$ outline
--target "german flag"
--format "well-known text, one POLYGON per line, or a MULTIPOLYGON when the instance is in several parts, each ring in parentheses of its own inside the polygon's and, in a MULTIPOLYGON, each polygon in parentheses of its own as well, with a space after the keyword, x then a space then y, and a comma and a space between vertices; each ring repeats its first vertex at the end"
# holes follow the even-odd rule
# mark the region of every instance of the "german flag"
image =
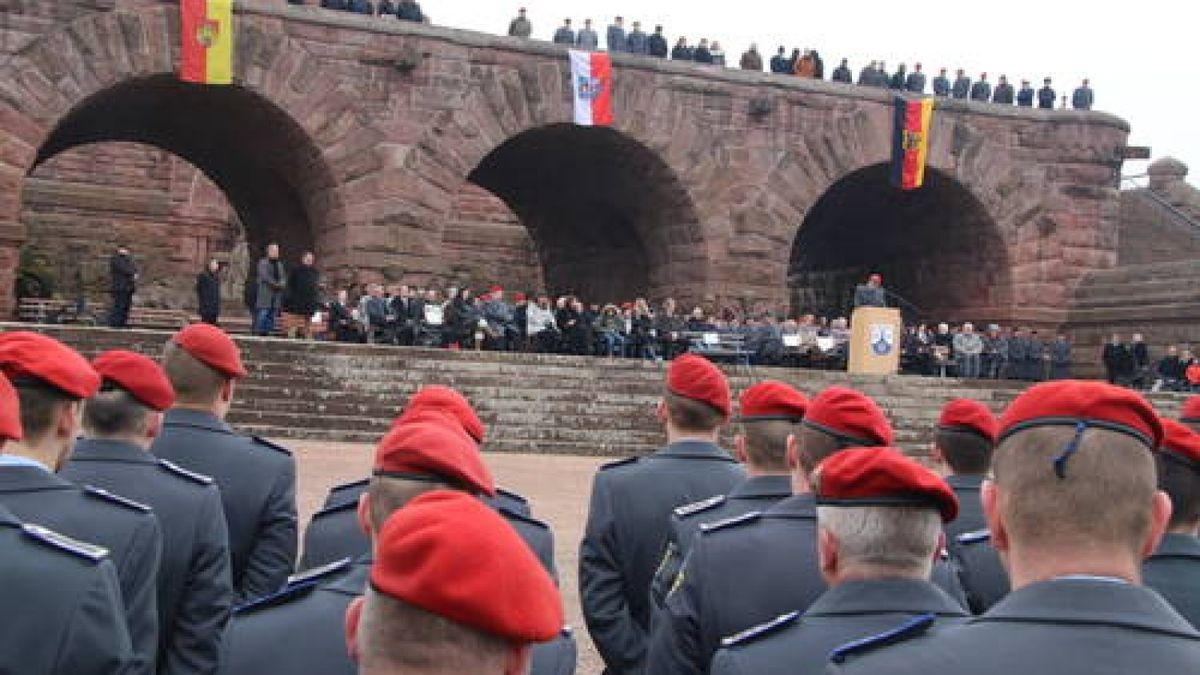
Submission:
POLYGON ((181 0, 181 38, 182 42, 180 74, 180 80, 201 84, 227 85, 232 83, 233 27, 233 0, 181 0))
POLYGON ((893 185, 903 190, 919 189, 923 183, 929 143, 929 133, 934 103, 933 97, 914 100, 895 97, 892 179, 893 185))

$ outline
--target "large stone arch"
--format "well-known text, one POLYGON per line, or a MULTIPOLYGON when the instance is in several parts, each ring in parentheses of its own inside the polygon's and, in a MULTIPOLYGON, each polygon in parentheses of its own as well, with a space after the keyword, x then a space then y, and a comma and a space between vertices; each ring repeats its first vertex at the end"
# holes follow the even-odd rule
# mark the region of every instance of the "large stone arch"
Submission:
MULTIPOLYGON (((0 67, 0 282, 11 288, 19 250, 26 234, 20 219, 22 184, 31 170, 54 153, 91 141, 135 141, 153 144, 185 157, 221 185, 242 216, 261 221, 275 204, 308 231, 329 270, 349 264, 347 230, 356 217, 344 208, 343 185, 371 169, 371 150, 381 137, 356 107, 361 99, 322 58, 290 40, 279 19, 246 17, 238 21, 234 87, 190 86, 175 80, 179 23, 174 4, 151 4, 84 16, 38 38, 0 67)), ((276 224, 256 229, 264 237, 289 234, 279 218, 276 224)), ((11 309, 11 292, 0 297, 0 311, 11 309)))

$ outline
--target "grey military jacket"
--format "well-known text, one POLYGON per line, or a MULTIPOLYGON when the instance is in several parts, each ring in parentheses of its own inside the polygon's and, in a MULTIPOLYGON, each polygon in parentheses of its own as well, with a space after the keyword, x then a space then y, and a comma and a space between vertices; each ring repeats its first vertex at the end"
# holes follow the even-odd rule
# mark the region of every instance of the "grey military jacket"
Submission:
POLYGON ((1143 564, 1143 580, 1146 585, 1159 593, 1182 615, 1195 627, 1200 628, 1200 539, 1194 536, 1178 534, 1166 534, 1155 552, 1143 564))

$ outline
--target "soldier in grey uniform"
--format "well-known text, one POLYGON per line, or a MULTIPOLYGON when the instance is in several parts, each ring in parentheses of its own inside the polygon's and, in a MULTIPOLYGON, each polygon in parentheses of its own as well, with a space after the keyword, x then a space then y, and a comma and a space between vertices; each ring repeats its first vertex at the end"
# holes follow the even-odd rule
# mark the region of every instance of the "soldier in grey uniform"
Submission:
POLYGON ((557 29, 553 36, 553 43, 561 45, 574 45, 576 40, 575 33, 571 27, 571 19, 567 17, 564 21, 564 25, 557 29))
POLYGON ((966 100, 970 94, 972 85, 970 78, 966 76, 963 69, 956 70, 956 77, 952 86, 951 93, 954 99, 966 100))
POLYGON ((593 639, 610 675, 643 672, 650 624, 650 587, 654 571, 665 549, 669 519, 673 508, 713 495, 726 494, 746 476, 735 460, 715 443, 731 411, 727 378, 704 358, 687 354, 672 360, 657 415, 666 428, 668 445, 646 457, 634 457, 605 465, 595 475, 585 533, 580 547, 579 584, 583 613, 593 639))
POLYGON ((946 480, 958 497, 960 507, 957 518, 945 527, 946 547, 964 590, 969 608, 976 614, 983 612, 1009 592, 1009 581, 996 551, 990 544, 990 533, 982 510, 981 487, 990 469, 998 427, 995 417, 987 407, 976 401, 960 398, 946 405, 940 417, 931 455, 946 475, 946 480))
POLYGON ((626 51, 630 53, 645 55, 649 53, 648 44, 648 36, 641 28, 640 21, 634 21, 630 30, 626 38, 626 51))
POLYGON ((585 19, 584 27, 577 32, 575 44, 578 48, 589 50, 596 50, 598 47, 598 35, 592 26, 592 19, 585 19))
POLYGON ((626 33, 623 24, 623 17, 616 16, 613 23, 608 26, 606 30, 606 49, 611 53, 622 52, 626 50, 627 46, 626 33))
POLYGON ((989 102, 992 96, 992 87, 987 81, 987 73, 982 73, 979 80, 972 85, 970 92, 970 97, 972 101, 989 102))
POLYGON ((1026 329, 1018 326, 1008 341, 1008 354, 1010 366, 1009 379, 1018 380, 1029 380, 1028 365, 1028 354, 1032 347, 1026 329))
POLYGON ((130 673, 154 673, 158 640, 156 591, 162 544, 162 531, 150 507, 95 487, 82 487, 54 473, 66 462, 79 431, 80 403, 98 390, 100 378, 85 359, 67 346, 41 334, 17 331, 0 334, 0 370, 17 389, 23 440, 8 444, 0 456, 0 503, 24 523, 40 526, 107 548, 117 572, 134 660, 130 673))
POLYGON ((1072 346, 1066 335, 1058 334, 1053 342, 1049 345, 1050 363, 1050 379, 1055 380, 1069 379, 1072 356, 1072 346))
POLYGON ((1047 367, 1049 363, 1046 343, 1039 336, 1036 330, 1029 332, 1028 344, 1029 348, 1026 354, 1026 379, 1036 382, 1044 381, 1047 377, 1047 367))
POLYGON ((1167 532, 1155 552, 1144 562, 1142 571, 1145 584, 1159 593, 1182 615, 1200 629, 1200 539, 1196 538, 1200 530, 1200 435, 1178 422, 1164 418, 1165 438, 1156 456, 1159 488, 1171 498, 1172 510, 1167 532))
POLYGON ((735 456, 746 468, 747 478, 727 495, 720 495, 676 508, 671 517, 666 549, 655 573, 651 591, 655 611, 660 610, 687 554, 693 537, 706 524, 715 523, 753 511, 764 511, 779 501, 792 495, 791 475, 787 465, 786 453, 789 441, 798 431, 809 401, 802 393, 779 381, 767 380, 745 390, 739 400, 740 433, 735 437, 735 456))
POLYGON ((945 98, 950 96, 951 90, 951 84, 947 76, 947 68, 941 68, 938 75, 933 80, 933 92, 935 96, 945 98))
POLYGON ((295 566, 297 543, 297 522, 295 492, 295 463, 289 451, 264 439, 247 437, 233 430, 224 420, 232 404, 236 380, 246 376, 236 344, 220 329, 204 324, 194 324, 178 332, 166 345, 162 364, 176 393, 176 404, 166 413, 162 432, 151 447, 154 455, 202 475, 211 476, 219 487, 228 530, 235 605, 271 594, 283 587, 295 566))
MULTIPOLYGON (((128 672, 135 664, 116 572, 104 549, 76 541, 40 526, 23 524, 13 513, 0 505, 0 607, 20 610, 21 617, 10 617, 0 634, 0 672, 13 673, 27 672, 48 675, 105 675, 128 672)), ((0 453, 8 442, 23 437, 17 393, 6 377, 0 375, 0 453)))
POLYGON ((86 438, 76 444, 71 459, 60 474, 78 483, 94 485, 151 505, 163 531, 163 548, 158 583, 159 641, 158 674, 211 674, 216 672, 220 640, 228 620, 232 602, 228 538, 218 490, 210 478, 193 473, 152 456, 148 447, 161 427, 162 411, 171 406, 174 396, 169 383, 157 364, 147 357, 130 352, 113 351, 101 355, 92 363, 103 379, 102 389, 85 403, 83 420, 86 438))
POLYGON ((1097 673, 1189 673, 1200 663, 1200 634, 1157 593, 1140 585, 1143 556, 1154 548, 1166 527, 1170 512, 1170 498, 1157 490, 1154 451, 1164 434, 1154 409, 1134 392, 1099 382, 1060 381, 1033 386, 1015 400, 1005 412, 993 465, 993 480, 983 486, 984 509, 1013 583, 1013 592, 987 612, 958 628, 920 639, 920 628, 904 627, 843 653, 827 672, 880 675, 941 672, 968 675, 1093 675, 1097 673))
MULTIPOLYGON (((826 589, 816 552, 816 508, 808 477, 822 460, 846 448, 890 445, 894 434, 883 412, 868 396, 846 388, 830 387, 817 396, 809 406, 794 448, 787 453, 796 494, 763 512, 753 512, 701 528, 667 598, 663 612, 656 616, 645 673, 672 675, 705 673, 722 639, 784 613, 807 608, 826 589)), ((957 581, 945 564, 941 564, 940 581, 957 590, 957 581)))
POLYGON ((928 581, 934 556, 940 542, 942 521, 953 519, 958 500, 941 478, 895 449, 881 448, 846 449, 825 461, 814 486, 818 508, 818 551, 822 574, 829 587, 805 612, 794 611, 725 639, 708 672, 714 675, 818 673, 841 645, 884 632, 907 621, 920 620, 937 629, 962 623, 969 617, 958 603, 928 581))

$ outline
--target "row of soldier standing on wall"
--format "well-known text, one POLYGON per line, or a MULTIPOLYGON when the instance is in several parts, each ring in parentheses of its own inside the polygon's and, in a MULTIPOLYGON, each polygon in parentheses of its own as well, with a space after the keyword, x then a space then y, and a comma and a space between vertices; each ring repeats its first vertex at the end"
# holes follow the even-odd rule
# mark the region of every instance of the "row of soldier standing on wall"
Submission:
MULTIPOLYGON (((657 413, 668 444, 654 454, 608 463, 595 477, 579 565, 579 585, 587 627, 610 673, 930 672, 997 673, 1192 672, 1200 656, 1200 439, 1200 397, 1187 402, 1180 422, 1162 418, 1137 393, 1103 383, 1067 381, 1039 384, 1018 396, 998 419, 980 402, 954 400, 941 412, 930 453, 940 475, 895 450, 896 433, 880 406, 862 392, 834 386, 810 399, 784 383, 766 380, 741 393, 736 419, 727 379, 700 356, 685 355, 670 363, 657 413), (718 432, 733 420, 737 433, 732 454, 717 446, 718 432)), ((235 343, 217 328, 199 323, 171 336, 160 364, 130 351, 106 352, 90 363, 64 345, 37 333, 0 334, 0 539, 0 601, 23 612, 0 633, 0 673, 571 673, 575 663, 575 640, 564 627, 550 532, 521 497, 498 489, 479 451, 488 432, 466 399, 446 387, 426 387, 414 395, 377 445, 369 478, 334 489, 305 535, 305 556, 296 575, 295 463, 285 449, 237 433, 223 422, 245 370, 235 343)))

